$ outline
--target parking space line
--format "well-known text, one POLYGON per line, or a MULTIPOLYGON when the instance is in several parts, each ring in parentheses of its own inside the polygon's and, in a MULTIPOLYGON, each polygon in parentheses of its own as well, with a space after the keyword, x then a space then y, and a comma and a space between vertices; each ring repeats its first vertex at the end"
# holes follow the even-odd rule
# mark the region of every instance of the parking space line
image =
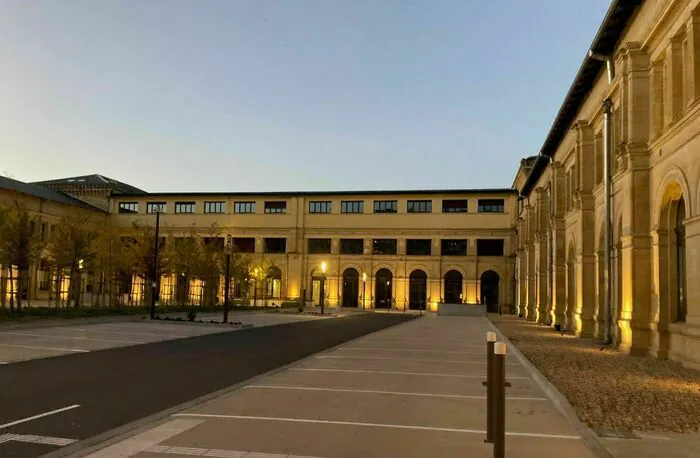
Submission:
MULTIPOLYGON (((430 376, 437 377, 464 378, 472 378, 485 379, 486 375, 471 375, 453 374, 431 373, 415 372, 393 371, 366 370, 354 369, 343 369, 321 368, 290 368, 289 371, 306 371, 329 372, 361 373, 387 374, 398 375, 430 376)), ((531 377, 523 376, 508 376, 507 379, 528 379, 531 377)))
MULTIPOLYGON (((340 347, 336 350, 360 350, 383 351, 398 351, 415 352, 438 353, 451 353, 456 354, 477 355, 481 355, 482 353, 461 351, 453 350, 444 350, 422 349, 396 348, 398 347, 361 347, 354 346, 350 347, 340 347)), ((485 353, 483 351, 483 356, 485 353)))
MULTIPOLYGON (((248 389, 271 389, 294 390, 342 392, 351 393, 385 394, 394 395, 445 398, 470 399, 476 399, 485 400, 487 396, 469 395, 460 395, 442 394, 428 393, 406 392, 401 392, 378 390, 348 389, 327 388, 313 387, 290 386, 274 385, 249 385, 244 387, 248 389)), ((506 400, 529 401, 548 401, 548 398, 534 397, 506 397, 506 400)))
POLYGON ((144 452, 157 453, 175 454, 193 456, 204 456, 209 457, 232 458, 254 457, 265 458, 315 458, 310 456, 302 456, 283 454, 258 453, 252 452, 230 450, 214 449, 208 449, 192 447, 176 447, 159 445, 155 445, 144 450, 144 452))
MULTIPOLYGON (((322 420, 294 418, 255 416, 210 414, 183 413, 181 414, 174 414, 173 417, 183 417, 200 418, 221 419, 273 421, 299 423, 342 425, 349 426, 357 426, 400 429, 430 431, 462 433, 475 434, 486 434, 485 430, 478 430, 407 425, 372 423, 328 420, 322 420)), ((544 438, 559 439, 580 440, 581 436, 546 434, 515 432, 505 432, 509 436, 518 436, 544 438)))
POLYGON ((169 338, 173 338, 190 337, 187 335, 184 336, 180 335, 175 335, 161 334, 151 333, 135 332, 116 330, 109 329, 105 329, 87 330, 79 328, 63 328, 66 329, 79 331, 94 332, 109 333, 138 335, 147 336, 160 337, 169 338))
MULTIPOLYGON (((330 358, 339 359, 368 359, 389 360, 412 361, 416 361, 436 363, 472 364, 486 364, 486 361, 465 361, 447 360, 443 360, 412 358, 384 357, 376 356, 348 356, 326 355, 320 355, 315 358, 322 359, 326 359, 330 358)), ((505 365, 519 365, 519 363, 510 362, 506 362, 505 365)))
POLYGON ((116 343, 120 343, 139 344, 146 343, 143 341, 134 341, 120 340, 106 339, 78 336, 53 335, 47 334, 30 333, 18 332, 0 332, 0 336, 7 335, 34 337, 51 339, 52 338, 61 339, 84 340, 91 340, 98 341, 116 343))
POLYGON ((81 405, 76 404, 73 405, 54 410, 18 420, 8 423, 0 425, 0 429, 3 429, 12 426, 30 421, 52 415, 66 411, 74 409, 81 405))
POLYGON ((34 349, 44 350, 61 351, 75 352, 80 353, 85 353, 90 352, 90 350, 70 348, 53 347, 35 346, 28 345, 10 344, 6 344, 0 343, 0 346, 5 347, 19 348, 34 349))

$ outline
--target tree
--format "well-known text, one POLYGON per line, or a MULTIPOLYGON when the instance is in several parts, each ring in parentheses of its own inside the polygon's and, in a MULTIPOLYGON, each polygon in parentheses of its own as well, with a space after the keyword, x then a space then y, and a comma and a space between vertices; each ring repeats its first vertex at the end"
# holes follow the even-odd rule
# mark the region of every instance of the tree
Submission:
MULTIPOLYGON (((155 228, 148 225, 142 226, 135 222, 130 236, 122 239, 124 246, 127 252, 131 272, 137 275, 143 280, 144 290, 144 304, 149 304, 152 292, 150 287, 147 287, 147 280, 153 277, 158 278, 167 264, 167 253, 163 253, 164 250, 159 250, 158 263, 155 267, 155 276, 154 273, 154 258, 155 228)), ((164 243, 164 238, 160 238, 158 244, 161 249, 164 243)))
POLYGON ((119 304, 118 297, 114 294, 117 290, 119 272, 131 272, 130 255, 128 248, 131 244, 123 241, 119 229, 112 225, 108 220, 104 220, 101 224, 97 226, 97 237, 93 239, 91 248, 93 253, 92 264, 93 269, 99 280, 98 285, 97 306, 104 304, 115 306, 119 304), (104 297, 107 294, 106 302, 104 297))
POLYGON ((22 301, 22 293, 25 283, 29 283, 29 267, 39 260, 43 244, 34 227, 34 222, 26 208, 18 201, 14 201, 13 205, 5 206, 2 211, 2 216, 0 220, 0 265, 8 266, 10 289, 10 311, 14 311, 16 302, 17 312, 21 311, 22 301))
POLYGON ((63 217, 53 230, 49 244, 50 259, 60 277, 67 274, 70 281, 67 305, 69 305, 72 299, 74 307, 80 307, 82 272, 90 266, 91 268, 95 255, 94 250, 94 243, 98 236, 95 222, 91 217, 75 212, 63 217))
POLYGON ((184 306, 188 302, 189 294, 189 280, 198 276, 203 256, 201 244, 193 227, 191 228, 188 235, 184 237, 178 237, 170 235, 165 247, 164 254, 167 261, 164 269, 176 277, 175 294, 176 301, 180 306, 184 306))
POLYGON ((257 305, 257 297, 258 291, 261 287, 265 292, 265 286, 268 278, 275 264, 269 258, 263 258, 257 262, 249 265, 249 277, 254 283, 254 305, 257 305))

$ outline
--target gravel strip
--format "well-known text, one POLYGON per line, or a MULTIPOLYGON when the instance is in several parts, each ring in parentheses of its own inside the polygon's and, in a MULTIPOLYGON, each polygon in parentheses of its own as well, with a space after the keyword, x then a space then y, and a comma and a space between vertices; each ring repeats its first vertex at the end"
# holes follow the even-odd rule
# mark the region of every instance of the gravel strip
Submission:
POLYGON ((591 340, 562 335, 551 328, 544 327, 509 316, 489 316, 491 320, 518 348, 557 388, 570 401, 582 422, 594 429, 609 429, 623 431, 687 432, 700 430, 700 371, 685 368, 679 363, 673 361, 631 356, 614 350, 601 350, 601 345, 591 340))

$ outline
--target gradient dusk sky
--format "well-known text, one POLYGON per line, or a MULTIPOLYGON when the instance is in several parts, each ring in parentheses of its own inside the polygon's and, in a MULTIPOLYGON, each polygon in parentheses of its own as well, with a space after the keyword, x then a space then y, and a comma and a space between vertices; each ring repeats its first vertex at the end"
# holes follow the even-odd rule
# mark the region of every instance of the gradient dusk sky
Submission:
POLYGON ((607 0, 172 0, 0 0, 0 173, 25 181, 99 173, 150 191, 270 191, 510 187, 521 158, 538 152, 609 5, 607 0))

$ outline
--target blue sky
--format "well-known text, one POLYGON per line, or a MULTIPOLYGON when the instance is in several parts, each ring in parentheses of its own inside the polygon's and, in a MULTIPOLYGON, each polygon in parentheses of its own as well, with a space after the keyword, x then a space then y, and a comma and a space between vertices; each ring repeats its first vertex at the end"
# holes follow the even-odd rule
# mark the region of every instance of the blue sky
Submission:
POLYGON ((247 191, 403 189, 510 187, 520 158, 537 153, 609 5, 609 0, 228 0, 47 0, 41 1, 3 0, 0 4, 0 172, 27 181, 99 172, 150 191, 247 191))

